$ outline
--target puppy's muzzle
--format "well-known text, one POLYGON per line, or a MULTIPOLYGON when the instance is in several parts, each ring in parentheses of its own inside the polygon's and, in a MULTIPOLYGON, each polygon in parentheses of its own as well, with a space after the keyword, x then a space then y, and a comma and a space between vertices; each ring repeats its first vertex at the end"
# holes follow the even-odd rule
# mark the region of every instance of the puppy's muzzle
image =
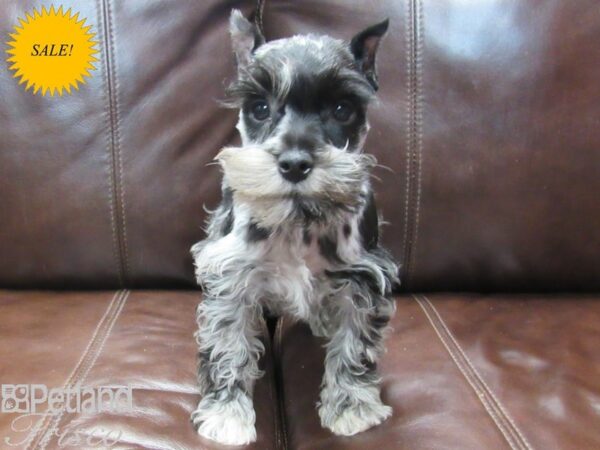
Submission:
POLYGON ((280 154, 277 160, 279 172, 285 180, 294 183, 298 183, 304 180, 308 177, 314 166, 314 159, 308 151, 296 149, 291 150, 287 150, 280 154))

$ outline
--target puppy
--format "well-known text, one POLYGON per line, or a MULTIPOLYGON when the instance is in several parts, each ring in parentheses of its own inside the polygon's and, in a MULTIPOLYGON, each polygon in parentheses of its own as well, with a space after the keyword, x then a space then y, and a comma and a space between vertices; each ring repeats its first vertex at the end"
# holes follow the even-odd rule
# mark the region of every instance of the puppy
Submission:
POLYGON ((254 382, 262 375, 257 362, 264 349, 260 339, 263 308, 308 322, 314 334, 327 338, 325 368, 318 410, 322 425, 338 435, 352 435, 383 422, 393 411, 381 402, 376 362, 383 350, 382 333, 395 309, 390 290, 397 281, 397 266, 378 241, 378 218, 370 182, 370 171, 376 163, 375 158, 362 151, 368 129, 367 106, 374 100, 378 85, 375 63, 378 46, 388 27, 387 20, 363 30, 349 42, 326 36, 304 35, 266 42, 259 28, 234 9, 230 21, 231 40, 237 63, 237 77, 227 90, 227 106, 239 109, 238 127, 243 147, 223 149, 216 158, 223 170, 222 202, 208 220, 207 238, 192 247, 197 279, 205 293, 197 312, 201 400, 191 419, 200 435, 224 444, 241 445, 256 440, 255 417, 252 400, 254 382))

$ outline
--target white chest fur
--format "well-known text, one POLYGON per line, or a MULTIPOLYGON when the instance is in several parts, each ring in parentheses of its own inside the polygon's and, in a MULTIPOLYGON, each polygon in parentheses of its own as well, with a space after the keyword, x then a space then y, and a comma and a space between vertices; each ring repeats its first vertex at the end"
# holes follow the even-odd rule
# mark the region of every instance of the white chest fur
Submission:
POLYGON ((200 251, 195 254, 196 272, 199 280, 203 285, 207 278, 211 280, 211 292, 227 294, 233 292, 238 295, 240 301, 259 302, 278 314, 289 314, 301 319, 307 319, 311 310, 328 292, 328 282, 324 272, 345 263, 350 263, 358 258, 361 250, 361 245, 357 230, 357 221, 350 216, 346 222, 325 227, 312 226, 307 228, 299 226, 271 232, 267 237, 257 240, 248 240, 248 222, 238 220, 229 234, 214 240, 205 241, 200 251))
POLYGON ((311 307, 319 301, 318 294, 322 294, 325 270, 330 268, 330 264, 320 251, 317 238, 309 231, 298 228, 285 232, 275 233, 263 242, 247 244, 259 247, 260 257, 259 270, 263 273, 261 301, 272 310, 277 313, 287 313, 303 319, 307 318, 311 307))

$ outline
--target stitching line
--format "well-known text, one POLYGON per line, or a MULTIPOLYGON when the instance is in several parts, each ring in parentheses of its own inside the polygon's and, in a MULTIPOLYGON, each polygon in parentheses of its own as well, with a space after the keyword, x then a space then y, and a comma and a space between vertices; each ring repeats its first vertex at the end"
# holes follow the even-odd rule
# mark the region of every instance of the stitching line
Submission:
POLYGON ((424 26, 423 3, 421 0, 416 0, 417 13, 414 15, 417 19, 414 31, 417 35, 415 53, 415 112, 414 110, 415 136, 416 140, 415 147, 415 153, 417 170, 416 181, 416 197, 415 201, 416 207, 413 220, 413 239, 410 256, 410 262, 407 268, 408 272, 408 279, 412 279, 413 274, 416 263, 416 249, 418 238, 421 201, 422 146, 423 138, 423 88, 422 84, 423 74, 423 63, 422 59, 423 47, 424 26))
POLYGON ((460 346, 436 309, 426 296, 420 296, 412 295, 422 309, 436 333, 458 368, 474 391, 482 404, 512 449, 521 449, 532 450, 531 446, 493 392, 474 366, 466 354, 460 346))
POLYGON ((125 208, 123 178, 123 167, 120 143, 120 114, 118 97, 119 85, 117 80, 114 31, 110 0, 100 0, 99 10, 101 15, 101 20, 103 35, 103 42, 105 50, 105 72, 104 77, 107 100, 107 122, 108 126, 107 149, 110 155, 110 165, 109 169, 111 185, 111 218, 113 229, 113 237, 118 265, 118 276, 119 284, 123 286, 128 277, 129 270, 128 255, 128 246, 126 236, 125 208))
MULTIPOLYGON (((63 391, 70 385, 78 370, 78 369, 89 354, 92 346, 96 340, 102 326, 106 319, 113 309, 113 306, 117 300, 122 295, 122 291, 117 291, 113 296, 107 308, 97 324, 87 345, 80 356, 80 357, 73 369, 68 376, 63 386, 63 391)), ((35 448, 39 441, 46 433, 52 421, 53 415, 47 413, 39 428, 29 439, 25 445, 24 449, 27 450, 31 447, 35 448)))
MULTIPOLYGON (((103 322, 111 310, 117 298, 121 295, 121 291, 117 291, 113 296, 105 312, 98 323, 86 347, 82 353, 78 361, 63 385, 63 390, 66 389, 74 376, 77 369, 82 363, 83 360, 89 352, 103 322)), ((52 419, 51 415, 46 415, 39 429, 28 440, 25 445, 24 450, 28 450, 32 444, 37 445, 39 433, 41 430, 46 430, 50 424, 46 425, 47 420, 51 420, 52 419)), ((41 434, 45 434, 45 432, 41 434)))
MULTIPOLYGON (((404 260, 403 269, 406 269, 408 262, 407 255, 409 251, 408 246, 409 237, 410 209, 411 173, 411 154, 412 150, 410 133, 411 129, 410 124, 412 107, 410 94, 411 88, 412 66, 413 66, 411 50, 413 46, 412 41, 413 35, 412 31, 411 10, 411 0, 408 0, 406 9, 405 28, 406 32, 405 36, 406 56, 407 77, 406 86, 408 98, 406 105, 406 151, 405 188, 404 229, 403 244, 404 260)), ((408 283, 405 278, 402 283, 408 283)))
MULTIPOLYGON (((117 221, 115 215, 115 191, 114 170, 112 148, 112 129, 110 91, 110 83, 108 78, 109 68, 108 56, 107 52, 102 52, 103 63, 102 77, 106 95, 105 113, 107 126, 106 149, 108 157, 106 167, 106 171, 108 175, 109 193, 109 199, 108 199, 110 214, 110 220, 112 232, 113 248, 113 255, 116 261, 118 285, 123 287, 123 275, 122 266, 120 262, 120 255, 117 226, 117 221)), ((104 25, 104 7, 103 0, 97 0, 98 21, 98 33, 102 33, 102 40, 104 49, 107 49, 106 36, 106 31, 104 25)))
POLYGON ((119 182, 121 210, 121 224, 123 247, 124 275, 126 279, 129 273, 129 253, 127 236, 125 195, 123 169, 123 160, 121 148, 121 136, 120 132, 121 124, 121 117, 119 96, 120 88, 118 73, 118 69, 116 57, 116 29, 112 20, 111 1, 107 0, 107 8, 109 21, 110 37, 110 53, 112 56, 112 64, 111 62, 114 91, 114 113, 116 120, 116 124, 114 128, 116 151, 118 158, 119 182))
POLYGON ((283 324, 285 319, 282 317, 277 321, 274 339, 274 354, 278 367, 276 367, 276 375, 281 388, 279 394, 279 406, 281 427, 283 436, 283 449, 288 449, 287 423, 285 413, 285 405, 283 395, 283 380, 281 362, 281 348, 283 324))
POLYGON ((406 27, 407 94, 408 98, 406 116, 407 127, 406 132, 406 166, 404 248, 404 282, 408 285, 413 272, 414 260, 420 209, 421 185, 422 113, 422 69, 423 9, 421 0, 407 0, 406 27))
MULTIPOLYGON (((102 352, 115 324, 121 313, 129 297, 129 291, 122 291, 117 301, 113 312, 109 315, 103 330, 98 339, 94 342, 95 346, 91 345, 91 350, 86 355, 81 365, 77 366, 73 373, 75 374, 68 387, 70 388, 77 385, 81 385, 87 376, 102 352)), ((59 427, 61 420, 67 408, 63 408, 58 415, 54 415, 53 419, 47 431, 41 435, 43 438, 40 444, 39 450, 44 450, 47 446, 59 427)))
POLYGON ((120 132, 121 122, 120 104, 119 97, 120 88, 117 63, 116 58, 116 30, 112 21, 111 2, 107 0, 108 13, 110 30, 110 40, 112 60, 114 91, 114 112, 116 120, 116 125, 114 129, 116 147, 118 158, 120 198, 121 208, 121 219, 123 250, 124 272, 126 279, 129 273, 129 253, 127 236, 125 195, 123 171, 123 161, 121 147, 121 136, 120 132))
POLYGON ((271 340, 269 331, 264 317, 261 317, 261 325, 263 337, 265 340, 265 351, 264 360, 266 365, 265 370, 265 374, 264 376, 268 378, 269 392, 269 397, 271 405, 275 406, 273 419, 274 427, 274 435, 276 446, 278 449, 282 448, 281 442, 278 405, 276 404, 275 381, 274 379, 275 375, 275 371, 273 354, 271 346, 271 340))
POLYGON ((458 350, 462 355, 473 372, 478 378, 494 401, 499 410, 503 413, 505 417, 512 426, 517 435, 520 437, 527 449, 531 450, 530 444, 522 433, 497 397, 484 379, 475 368, 467 354, 466 354, 453 335, 435 307, 427 297, 428 296, 423 296, 424 300, 426 301, 438 318, 441 324, 444 328, 458 350))
POLYGON ((420 299, 413 295, 413 297, 417 302, 425 314, 431 325, 458 368, 464 377, 475 392, 478 398, 498 428, 510 447, 514 450, 519 448, 513 441, 513 439, 505 428, 496 414, 489 404, 485 395, 478 387, 471 378, 453 350, 435 323, 429 312, 420 299))

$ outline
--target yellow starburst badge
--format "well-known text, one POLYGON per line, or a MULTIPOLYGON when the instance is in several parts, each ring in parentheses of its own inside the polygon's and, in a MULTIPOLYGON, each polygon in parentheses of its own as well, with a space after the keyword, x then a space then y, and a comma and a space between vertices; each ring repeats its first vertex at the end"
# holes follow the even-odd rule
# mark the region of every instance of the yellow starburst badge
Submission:
POLYGON ((20 84, 26 83, 26 90, 32 89, 33 93, 49 94, 53 97, 55 93, 62 96, 64 91, 70 94, 73 87, 77 91, 80 83, 85 83, 84 77, 91 77, 89 70, 96 70, 93 63, 99 61, 94 55, 98 53, 95 34, 90 32, 91 26, 86 26, 86 19, 79 19, 79 13, 72 14, 70 9, 64 12, 61 6, 57 11, 53 6, 49 9, 43 7, 40 12, 36 9, 19 20, 19 25, 15 26, 14 33, 10 34, 12 41, 7 43, 10 47, 7 51, 9 64, 20 84))

